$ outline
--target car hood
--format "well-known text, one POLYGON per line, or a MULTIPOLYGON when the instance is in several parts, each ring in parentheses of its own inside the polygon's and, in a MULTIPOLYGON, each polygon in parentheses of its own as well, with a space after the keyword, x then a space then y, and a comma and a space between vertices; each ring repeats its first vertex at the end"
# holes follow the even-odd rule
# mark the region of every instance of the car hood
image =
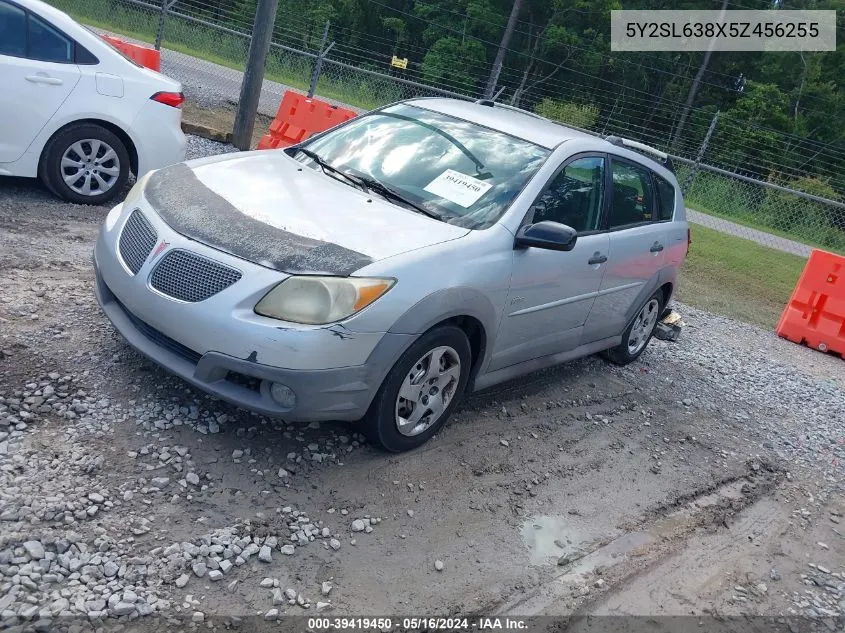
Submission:
POLYGON ((247 153, 223 160, 181 163, 153 172, 145 187, 144 195, 155 211, 172 229, 186 237, 243 259, 288 273, 313 273, 347 275, 375 261, 466 235, 469 229, 448 224, 392 204, 375 195, 370 195, 301 164, 279 150, 247 153))

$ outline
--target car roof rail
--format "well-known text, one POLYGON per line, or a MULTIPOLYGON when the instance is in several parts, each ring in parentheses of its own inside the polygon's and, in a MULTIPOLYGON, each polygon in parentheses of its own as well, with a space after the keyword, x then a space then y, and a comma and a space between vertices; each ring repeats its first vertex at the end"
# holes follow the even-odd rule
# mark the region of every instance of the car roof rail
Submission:
POLYGON ((474 101, 474 103, 485 106, 517 112, 542 120, 549 120, 544 117, 534 112, 507 104, 497 102, 492 99, 486 99, 482 98, 474 101))
POLYGON ((658 159, 659 163, 674 173, 674 167, 670 156, 665 152, 653 147, 637 141, 616 136, 606 136, 605 140, 614 145, 631 149, 658 159))

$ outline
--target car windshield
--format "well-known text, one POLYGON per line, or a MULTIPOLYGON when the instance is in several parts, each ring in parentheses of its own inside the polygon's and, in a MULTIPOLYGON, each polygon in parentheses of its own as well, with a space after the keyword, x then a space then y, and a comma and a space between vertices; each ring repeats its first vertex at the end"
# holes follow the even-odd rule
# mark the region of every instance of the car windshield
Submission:
MULTIPOLYGON (((357 178, 367 187, 367 182, 383 186, 381 190, 389 199, 426 213, 449 223, 472 229, 486 229, 498 220, 549 154, 549 150, 529 142, 477 124, 405 104, 400 104, 353 119, 344 126, 302 145, 318 156, 324 164, 357 178)), ((305 152, 293 153, 297 159, 319 170, 319 164, 305 152)), ((379 188, 368 187, 378 194, 379 188)))

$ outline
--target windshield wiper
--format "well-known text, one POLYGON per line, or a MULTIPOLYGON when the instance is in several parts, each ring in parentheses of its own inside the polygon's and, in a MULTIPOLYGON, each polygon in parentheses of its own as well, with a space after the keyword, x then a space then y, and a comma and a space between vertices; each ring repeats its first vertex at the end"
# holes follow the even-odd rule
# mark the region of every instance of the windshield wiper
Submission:
POLYGON ((306 148, 298 147, 294 151, 302 153, 319 165, 324 173, 328 174, 330 173, 339 175, 348 182, 357 187, 363 189, 362 184, 357 178, 335 167, 326 161, 318 154, 306 148))
POLYGON ((371 177, 356 174, 354 177, 364 186, 368 189, 388 199, 392 199, 412 209, 429 217, 445 222, 446 218, 439 214, 435 213, 412 201, 399 192, 385 184, 371 177))

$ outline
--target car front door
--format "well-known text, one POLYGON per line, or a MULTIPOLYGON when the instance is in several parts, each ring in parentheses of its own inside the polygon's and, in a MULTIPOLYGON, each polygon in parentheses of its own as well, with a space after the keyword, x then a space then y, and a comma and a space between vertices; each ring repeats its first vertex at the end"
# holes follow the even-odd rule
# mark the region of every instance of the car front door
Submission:
POLYGON ((36 16, 5 0, 0 0, 0 109, 0 163, 14 162, 21 156, 71 93, 82 75, 79 68, 74 62, 75 42, 36 16))
POLYGON ((606 225, 610 242, 608 260, 598 296, 594 303, 583 335, 586 343, 618 335, 624 331, 635 307, 646 299, 641 295, 663 266, 667 237, 667 223, 661 221, 659 205, 650 170, 632 161, 614 156, 610 156, 609 200, 606 225))
POLYGON ((580 154, 566 161, 535 201, 527 215, 524 224, 551 221, 572 227, 579 234, 571 251, 556 251, 532 247, 514 250, 512 275, 508 297, 492 356, 490 370, 498 369, 536 358, 572 349, 580 343, 581 332, 601 284, 609 243, 607 233, 599 231, 604 201, 606 157, 600 154, 580 154))

